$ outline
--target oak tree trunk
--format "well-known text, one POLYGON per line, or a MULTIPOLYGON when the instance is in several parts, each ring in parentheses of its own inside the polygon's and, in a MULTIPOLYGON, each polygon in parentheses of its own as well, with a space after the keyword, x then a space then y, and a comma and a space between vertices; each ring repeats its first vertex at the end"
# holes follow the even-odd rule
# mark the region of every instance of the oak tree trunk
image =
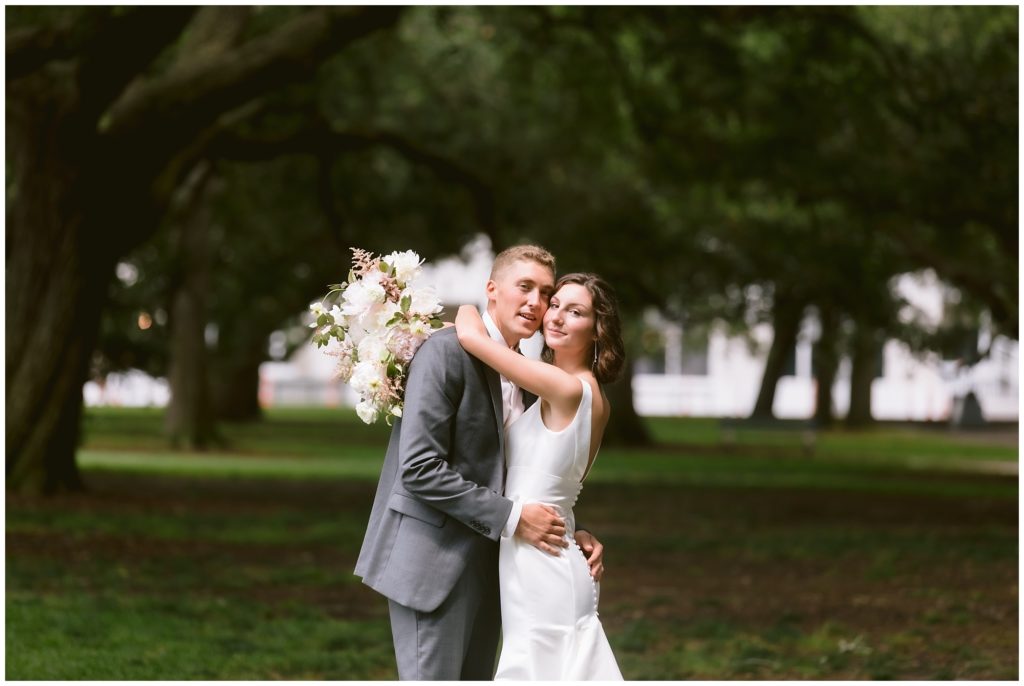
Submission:
POLYGON ((850 388, 850 401, 846 424, 851 427, 865 427, 873 422, 871 411, 872 384, 877 372, 877 345, 875 332, 862 324, 858 323, 852 339, 852 366, 850 388))
POLYGON ((217 438, 210 393, 208 353, 205 338, 207 322, 207 297, 211 262, 209 236, 211 218, 205 192, 207 185, 205 180, 199 181, 188 210, 178 226, 178 272, 180 280, 172 299, 170 318, 170 362, 168 375, 171 397, 165 416, 165 431, 175 448, 204 450, 217 438))
POLYGON ((256 421, 262 418, 262 409, 258 401, 259 381, 259 368, 264 359, 265 345, 262 340, 259 349, 238 359, 220 362, 212 376, 214 405, 216 415, 218 419, 234 422, 256 421))
POLYGON ((88 153, 63 141, 53 132, 66 130, 74 95, 58 92, 45 78, 8 89, 7 116, 9 173, 12 179, 8 201, 6 248, 6 477, 9 491, 48 493, 82 489, 82 480, 75 459, 82 403, 82 386, 87 379, 88 364, 98 335, 101 310, 114 261, 104 248, 104 226, 88 222, 90 191, 83 179, 89 174, 73 156, 88 153))
POLYGON ((832 306, 824 306, 819 309, 821 332, 820 337, 814 348, 813 357, 813 371, 816 382, 816 391, 814 421, 817 426, 824 428, 831 426, 834 422, 834 412, 832 392, 839 364, 839 320, 837 311, 832 306))
POLYGON ((758 396, 751 418, 764 419, 774 418, 773 406, 777 383, 781 376, 788 357, 795 346, 804 307, 803 303, 788 297, 779 297, 776 302, 773 314, 773 338, 767 359, 758 396))

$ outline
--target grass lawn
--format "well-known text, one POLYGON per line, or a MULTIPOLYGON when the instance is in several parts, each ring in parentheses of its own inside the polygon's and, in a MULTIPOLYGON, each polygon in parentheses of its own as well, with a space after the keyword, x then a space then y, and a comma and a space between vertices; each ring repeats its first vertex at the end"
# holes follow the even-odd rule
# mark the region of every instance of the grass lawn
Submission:
MULTIPOLYGON (((964 461, 1017 461, 1016 441, 887 428, 862 434, 822 433, 813 459, 778 437, 745 436, 736 450, 723 451, 713 420, 652 420, 657 445, 645 450, 603 449, 577 510, 606 544, 608 575, 602 586, 601 615, 625 675, 629 679, 1015 679, 1018 673, 1017 478, 962 472, 964 461)), ((205 454, 171 452, 160 436, 160 413, 146 410, 89 411, 80 458, 90 492, 44 500, 7 496, 6 677, 17 679, 395 679, 385 601, 351 576, 387 437, 387 427, 365 427, 346 410, 276 410, 260 425, 225 427, 225 446, 205 454)))

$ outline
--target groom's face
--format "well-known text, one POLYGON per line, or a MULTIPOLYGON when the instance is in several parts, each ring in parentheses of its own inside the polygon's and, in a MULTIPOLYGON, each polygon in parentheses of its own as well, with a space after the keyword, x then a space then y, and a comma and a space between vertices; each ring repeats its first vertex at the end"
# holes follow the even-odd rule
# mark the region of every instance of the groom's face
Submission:
POLYGON ((488 308, 492 318, 508 344, 513 346, 523 339, 532 336, 541 325, 554 289, 554 275, 550 269, 531 260, 519 260, 510 264, 496 274, 487 284, 488 308))

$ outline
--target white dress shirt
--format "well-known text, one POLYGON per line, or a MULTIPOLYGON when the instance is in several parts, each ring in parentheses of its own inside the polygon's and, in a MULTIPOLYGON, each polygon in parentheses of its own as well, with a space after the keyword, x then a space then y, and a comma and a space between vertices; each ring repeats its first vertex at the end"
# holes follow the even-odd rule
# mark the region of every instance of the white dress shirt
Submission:
MULTIPOLYGON (((523 400, 519 387, 500 374, 503 410, 503 426, 505 430, 525 411, 523 400)), ((502 537, 508 538, 514 535, 521 515, 522 503, 513 499, 512 508, 507 521, 502 531, 502 537)), ((485 310, 482 316, 485 326, 491 338, 503 345, 508 345, 488 312, 485 310)))

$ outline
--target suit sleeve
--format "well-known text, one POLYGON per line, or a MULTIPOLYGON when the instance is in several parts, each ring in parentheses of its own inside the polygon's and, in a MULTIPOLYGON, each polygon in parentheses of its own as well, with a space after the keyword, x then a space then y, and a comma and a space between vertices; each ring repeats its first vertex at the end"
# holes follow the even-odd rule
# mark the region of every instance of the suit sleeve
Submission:
POLYGON ((467 480, 450 465, 454 424, 464 385, 463 370, 446 352, 445 343, 458 346, 457 341, 435 340, 433 336, 419 349, 410 366, 406 386, 399 451, 401 482, 409 493, 424 503, 441 511, 491 539, 498 540, 512 508, 512 501, 483 486, 467 480))

